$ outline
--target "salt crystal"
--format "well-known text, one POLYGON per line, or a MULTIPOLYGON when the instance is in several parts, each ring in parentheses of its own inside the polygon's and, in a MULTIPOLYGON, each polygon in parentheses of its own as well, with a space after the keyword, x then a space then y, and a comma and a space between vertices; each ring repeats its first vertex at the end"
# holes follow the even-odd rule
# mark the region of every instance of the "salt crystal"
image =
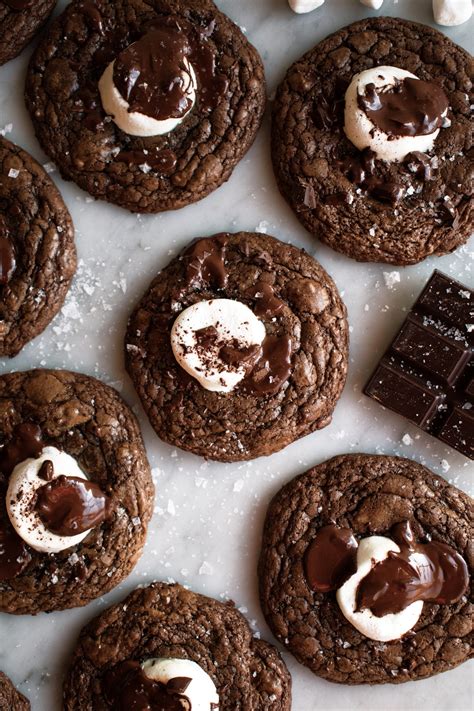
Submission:
POLYGON ((403 435, 402 440, 403 444, 407 445, 408 446, 412 444, 413 442, 413 440, 411 436, 407 433, 403 435))
POLYGON ((239 492, 243 489, 244 483, 244 482, 241 478, 234 483, 233 491, 235 492, 239 492))
POLYGON ((76 301, 72 300, 63 305, 62 314, 64 317, 76 320, 81 318, 81 314, 80 310, 76 301))
POLYGON ((400 282, 400 272, 396 271, 391 271, 393 272, 383 272, 384 279, 386 287, 390 289, 392 289, 393 288, 395 284, 400 282))
POLYGON ((176 511, 174 503, 171 499, 168 502, 167 508, 167 512, 171 515, 174 516, 176 515, 176 511))
POLYGON ((199 569, 199 575, 212 575, 214 571, 213 572, 213 567, 206 561, 204 561, 199 569))
POLYGON ((12 168, 9 170, 8 177, 15 179, 18 177, 20 171, 17 169, 12 168))

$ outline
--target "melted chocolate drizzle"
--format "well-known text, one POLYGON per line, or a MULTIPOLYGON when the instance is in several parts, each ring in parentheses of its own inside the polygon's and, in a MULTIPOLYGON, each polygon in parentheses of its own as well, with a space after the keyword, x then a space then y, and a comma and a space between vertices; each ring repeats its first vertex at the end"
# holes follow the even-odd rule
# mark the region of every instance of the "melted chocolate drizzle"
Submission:
POLYGON ((115 60, 113 77, 116 86, 122 96, 129 104, 129 112, 138 112, 158 120, 183 117, 191 107, 192 103, 186 92, 186 88, 193 82, 186 65, 186 60, 190 53, 190 47, 185 35, 177 29, 164 26, 149 32, 136 42, 127 47, 115 60))
POLYGON ((137 111, 158 120, 162 120, 172 117, 179 118, 185 115, 191 107, 191 101, 187 95, 186 88, 190 86, 191 79, 186 61, 192 65, 197 81, 197 95, 200 109, 206 112, 215 108, 228 85, 227 78, 216 71, 216 53, 208 41, 214 31, 215 21, 206 27, 199 27, 181 18, 169 16, 150 24, 148 32, 121 52, 115 60, 114 71, 114 82, 123 97, 130 105, 129 111, 137 111))
POLYGON ((115 711, 183 711, 192 711, 192 705, 185 693, 191 681, 189 677, 177 677, 169 680, 166 684, 152 679, 147 676, 138 662, 134 661, 126 661, 119 664, 106 674, 102 682, 102 686, 106 699, 115 711))
POLYGON ((111 512, 111 500, 96 483, 76 477, 65 476, 61 475, 38 489, 35 509, 47 529, 58 535, 65 536, 75 536, 97 526, 109 517, 111 512))
POLYGON ((227 234, 222 234, 212 238, 198 240, 192 244, 190 248, 184 253, 184 259, 187 261, 185 283, 187 289, 190 286, 196 286, 196 288, 202 288, 203 284, 213 286, 218 289, 224 289, 227 284, 228 277, 225 265, 225 256, 228 239, 227 234))
POLYGON ((415 542, 409 521, 396 525, 392 530, 391 535, 400 548, 400 553, 390 552, 386 559, 376 564, 365 578, 360 582, 357 592, 357 609, 369 609, 378 617, 399 612, 415 601, 420 600, 441 604, 451 604, 459 600, 466 590, 469 579, 469 575, 466 563, 460 554, 448 545, 438 542, 421 544, 415 542))
MULTIPOLYGON (((374 565, 369 573, 360 581, 357 591, 357 609, 369 609, 378 617, 399 612, 417 600, 445 604, 452 604, 459 600, 466 591, 469 581, 468 568, 462 556, 450 546, 440 542, 416 543, 409 522, 402 522, 393 527, 390 534, 400 548, 400 553, 391 552, 386 559, 374 565)), ((306 551, 305 558, 305 574, 311 589, 318 592, 330 592, 338 589, 357 571, 357 542, 351 530, 331 524, 320 529, 306 551)))
POLYGON ((313 591, 325 593, 337 589, 355 573, 357 568, 356 559, 358 544, 351 529, 341 528, 332 523, 320 529, 306 551, 304 563, 307 581, 313 591))
POLYGON ((410 78, 406 78, 396 82, 394 86, 389 88, 377 89, 373 83, 367 84, 364 95, 358 95, 358 104, 373 124, 390 137, 405 136, 418 136, 431 134, 441 127, 443 123, 443 116, 450 105, 443 89, 437 83, 410 78))
POLYGON ((260 395, 269 395, 278 392, 284 383, 289 379, 292 368, 291 364, 292 348, 292 342, 290 337, 285 335, 281 336, 267 335, 260 348, 260 355, 251 371, 241 383, 241 387, 245 392, 260 395))

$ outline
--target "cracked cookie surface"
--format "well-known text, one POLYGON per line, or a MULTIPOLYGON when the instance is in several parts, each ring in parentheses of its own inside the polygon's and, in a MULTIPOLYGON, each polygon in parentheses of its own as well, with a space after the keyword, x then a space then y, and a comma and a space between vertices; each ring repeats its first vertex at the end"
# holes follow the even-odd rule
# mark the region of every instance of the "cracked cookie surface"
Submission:
POLYGON ((473 520, 473 507, 470 497, 415 461, 396 457, 356 454, 339 456, 323 463, 291 481, 273 498, 266 517, 259 568, 260 596, 263 612, 274 634, 298 660, 316 674, 334 682, 353 684, 399 683, 428 677, 455 667, 472 656, 473 636, 472 572, 474 559, 471 540, 473 520), (392 524, 409 520, 418 539, 426 536, 454 547, 465 559, 471 572, 471 590, 456 603, 447 606, 425 602, 421 616, 413 630, 399 640, 386 643, 375 642, 362 635, 343 616, 336 601, 335 593, 314 593, 306 581, 303 562, 305 551, 319 529, 330 523, 349 528, 358 536, 388 535, 392 524))
POLYGON ((74 242, 74 229, 70 215, 57 188, 41 166, 26 152, 0 136, 0 253, 2 260, 0 271, 0 356, 14 357, 25 344, 42 332, 61 308, 76 269, 76 252, 74 242), (7 258, 7 249, 12 250, 9 261, 11 269, 5 269, 7 258))
POLYGON ((66 711, 79 711, 92 708, 110 708, 103 694, 101 682, 105 673, 118 663, 127 660, 142 662, 151 658, 180 658, 194 660, 212 679, 219 695, 219 711, 289 711, 291 707, 291 679, 284 663, 274 647, 262 640, 254 638, 246 620, 231 603, 225 603, 191 592, 178 585, 155 583, 148 587, 134 591, 122 602, 106 611, 87 625, 81 633, 64 685, 64 707, 66 711))
POLYGON ((94 5, 77 0, 54 22, 33 57, 29 67, 26 92, 27 102, 41 146, 57 164, 65 178, 72 180, 95 197, 117 204, 132 211, 153 213, 179 208, 203 198, 229 178, 235 166, 252 144, 261 121, 266 99, 263 65, 257 52, 234 23, 219 11, 211 0, 155 0, 145 3, 140 0, 96 0, 94 5), (152 22, 171 15, 189 22, 205 31, 212 30, 207 40, 216 53, 216 68, 227 79, 227 89, 210 113, 199 101, 178 127, 169 134, 144 139, 130 136, 121 131, 102 110, 98 82, 108 64, 120 50, 143 35, 152 22), (175 163, 165 170, 146 167, 146 158, 135 163, 130 157, 144 151, 173 154, 175 163))
POLYGON ((278 89, 273 111, 272 150, 274 168, 280 190, 308 231, 334 249, 359 261, 372 261, 403 265, 417 263, 432 254, 440 255, 453 251, 470 237, 474 228, 473 124, 470 116, 473 102, 474 61, 468 53, 435 29, 397 18, 368 18, 342 29, 325 39, 292 66, 278 89), (442 129, 435 143, 433 154, 440 164, 429 180, 418 178, 405 163, 385 163, 376 159, 372 178, 385 185, 400 185, 406 196, 392 205, 369 196, 348 178, 343 166, 360 155, 343 131, 344 93, 355 74, 380 64, 394 66, 410 71, 420 79, 431 80, 441 85, 448 97, 450 126, 442 129))
POLYGON ((26 8, 15 10, 11 8, 9 3, 4 0, 0 0, 0 65, 17 56, 30 42, 46 21, 56 4, 56 0, 34 0, 34 2, 25 3, 26 8))
MULTIPOLYGON (((112 499, 113 513, 110 519, 95 527, 80 544, 56 554, 43 554, 28 548, 31 559, 27 566, 13 579, 0 581, 0 610, 16 614, 34 614, 41 611, 52 611, 84 605, 115 587, 133 568, 141 554, 153 505, 154 488, 141 434, 135 417, 115 390, 88 376, 67 371, 37 370, 0 375, 0 443, 8 443, 17 424, 34 423, 41 428, 45 445, 53 446, 75 458, 89 479, 97 483, 112 499)), ((6 477, 0 474, 0 525, 5 528, 9 523, 5 509, 6 477)))
POLYGON ((159 436, 168 443, 207 458, 223 461, 247 460, 276 452, 295 440, 329 424, 346 379, 348 358, 348 327, 345 307, 332 280, 320 265, 304 251, 264 234, 242 232, 208 237, 210 248, 221 240, 225 243, 224 266, 227 284, 221 288, 203 279, 189 283, 187 276, 192 245, 158 274, 130 317, 126 338, 126 365, 153 427, 159 436), (250 294, 258 282, 266 282, 283 305, 277 316, 261 316, 268 335, 291 338, 291 368, 289 377, 276 392, 263 394, 248 392, 239 387, 229 393, 217 393, 205 389, 183 371, 174 357, 170 342, 171 327, 177 315, 191 304, 217 298, 238 299, 255 311, 257 299, 250 294))
POLYGON ((4 673, 0 671, 0 709, 4 709, 6 711, 30 711, 30 702, 16 689, 11 681, 4 673))

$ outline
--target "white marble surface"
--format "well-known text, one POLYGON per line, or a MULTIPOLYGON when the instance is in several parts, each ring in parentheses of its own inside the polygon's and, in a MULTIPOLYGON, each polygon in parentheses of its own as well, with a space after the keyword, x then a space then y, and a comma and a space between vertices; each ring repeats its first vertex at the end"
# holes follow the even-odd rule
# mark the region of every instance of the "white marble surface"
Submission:
MULTIPOLYGON (((324 459, 343 452, 363 451, 410 456, 472 493, 473 466, 467 460, 361 395, 362 385, 430 273, 436 267, 473 285, 473 244, 443 258, 433 258, 418 266, 400 269, 400 282, 388 290, 382 273, 394 270, 380 265, 357 264, 313 241, 300 225, 276 190, 269 157, 269 124, 268 116, 255 144, 227 184, 203 202, 170 215, 137 217, 109 205, 93 202, 74 185, 62 182, 57 171, 53 175, 64 195, 76 225, 80 267, 62 315, 14 361, 0 361, 0 373, 42 366, 76 369, 97 376, 118 387, 140 418, 156 484, 156 506, 145 552, 133 574, 118 589, 84 609, 31 618, 0 615, 0 665, 31 699, 34 711, 55 711, 60 708, 61 679, 79 630, 85 622, 138 585, 154 579, 176 579, 196 590, 222 599, 233 598, 259 634, 272 639, 258 607, 256 569, 262 523, 269 498, 292 477, 324 459), (160 442, 151 430, 123 368, 122 339, 128 313, 158 269, 193 237, 219 231, 258 228, 304 248, 317 257, 334 277, 348 305, 351 327, 351 364, 348 383, 330 426, 269 458, 247 464, 221 465, 185 455, 160 442)), ((266 65, 269 97, 291 62, 333 30, 375 12, 352 0, 330 0, 312 14, 297 17, 288 9, 286 0, 218 0, 217 4, 242 26, 261 53, 266 65)), ((425 707, 433 711, 468 711, 471 707, 473 684, 472 666, 467 665, 433 679, 396 686, 350 688, 334 685, 314 677, 285 653, 294 680, 294 711, 363 709, 367 711, 409 711, 425 707)), ((21 96, 29 49, 20 58, 0 69, 0 128, 12 123, 10 138, 27 148, 43 163, 48 162, 34 138, 21 96)), ((384 13, 431 23, 431 0, 384 0, 384 13)), ((446 31, 448 35, 472 51, 473 22, 446 31)))

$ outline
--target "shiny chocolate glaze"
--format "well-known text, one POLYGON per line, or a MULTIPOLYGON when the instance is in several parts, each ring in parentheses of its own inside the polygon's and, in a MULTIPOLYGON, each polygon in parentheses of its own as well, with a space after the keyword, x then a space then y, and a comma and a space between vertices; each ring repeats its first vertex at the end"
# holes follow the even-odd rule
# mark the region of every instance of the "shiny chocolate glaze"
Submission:
POLYGON ((338 589, 344 582, 356 572, 356 560, 358 544, 351 530, 347 528, 340 528, 332 523, 320 529, 308 548, 305 555, 305 567, 306 577, 312 590, 319 592, 327 592, 338 589))
POLYGON ((147 28, 147 32, 138 40, 127 47, 116 57, 114 67, 114 82, 122 96, 130 105, 129 111, 135 111, 159 120, 182 117, 191 109, 191 102, 186 90, 191 81, 188 63, 192 65, 197 81, 197 99, 201 110, 210 111, 215 107, 228 85, 227 79, 216 71, 216 53, 209 40, 215 28, 215 21, 205 28, 197 26, 181 18, 168 16, 154 22, 147 28))
POLYGON ((166 684, 149 678, 143 671, 140 664, 135 661, 126 661, 119 664, 106 674, 102 682, 102 686, 106 699, 115 711, 192 711, 192 705, 185 693, 191 681, 189 677, 177 677, 169 680, 166 684))
POLYGON ((394 86, 388 89, 378 89, 371 83, 366 86, 364 94, 358 96, 359 107, 365 112, 371 122, 390 137, 428 135, 433 133, 443 125, 443 116, 447 111, 449 103, 445 93, 439 85, 433 82, 410 78, 406 78, 396 82, 394 86))
POLYGON ((46 484, 38 489, 35 509, 47 529, 58 535, 65 536, 75 536, 99 525, 111 515, 111 500, 96 483, 76 477, 70 477, 61 475, 46 484))
POLYGON ((459 600, 466 590, 469 580, 469 575, 466 563, 460 554, 451 547, 440 542, 416 543, 409 522, 405 522, 396 525, 391 531, 391 535, 400 548, 400 553, 390 553, 385 560, 376 564, 368 575, 360 582, 357 592, 357 609, 369 609, 378 617, 399 612, 415 601, 420 600, 441 604, 451 604, 459 600))
MULTIPOLYGON (((386 559, 374 565, 369 573, 360 581, 357 591, 357 609, 369 609, 378 617, 399 612, 417 600, 442 604, 452 604, 458 601, 466 591, 469 581, 467 564, 461 555, 450 546, 440 542, 416 543, 409 522, 397 523, 392 529, 390 535, 400 548, 400 553, 390 552, 386 559)), ((305 574, 311 589, 318 592, 330 592, 338 589, 356 572, 357 542, 351 530, 331 524, 320 529, 306 551, 305 558, 305 574)))

